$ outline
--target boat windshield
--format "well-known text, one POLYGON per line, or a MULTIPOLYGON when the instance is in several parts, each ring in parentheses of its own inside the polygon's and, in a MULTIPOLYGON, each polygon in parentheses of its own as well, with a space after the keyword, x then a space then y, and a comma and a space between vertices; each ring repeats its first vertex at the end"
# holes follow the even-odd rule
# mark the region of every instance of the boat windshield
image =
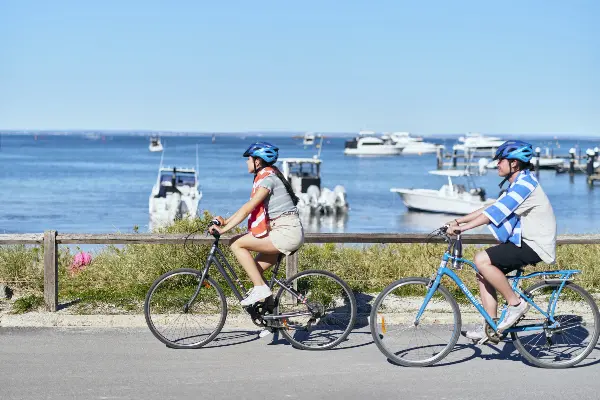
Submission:
POLYGON ((291 176, 306 177, 319 177, 319 165, 314 163, 290 163, 289 167, 291 176))
MULTIPOLYGON (((188 186, 192 187, 195 186, 196 180, 194 172, 183 172, 177 171, 175 175, 176 181, 176 186, 188 186)), ((161 183, 164 182, 171 182, 173 176, 173 172, 165 172, 167 171, 161 173, 161 177, 160 179, 161 183)))

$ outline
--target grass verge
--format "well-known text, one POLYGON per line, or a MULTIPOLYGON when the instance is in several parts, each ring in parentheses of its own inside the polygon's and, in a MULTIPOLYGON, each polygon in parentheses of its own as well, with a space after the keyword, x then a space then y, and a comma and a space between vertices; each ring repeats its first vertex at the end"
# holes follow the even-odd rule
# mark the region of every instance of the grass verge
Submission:
MULTIPOLYGON (((147 245, 106 246, 94 254, 92 263, 84 270, 74 274, 68 272, 73 255, 67 247, 59 250, 59 298, 62 303, 73 302, 70 312, 89 313, 141 313, 146 292, 154 280, 163 273, 176 268, 202 268, 208 255, 209 245, 194 246, 193 252, 187 251, 180 245, 147 245)), ((375 294, 397 278, 412 276, 429 277, 436 270, 445 247, 439 244, 401 244, 346 246, 331 244, 318 245, 304 245, 299 253, 299 270, 320 269, 331 271, 347 282, 356 292, 375 294)), ((43 301, 43 247, 18 245, 14 246, 0 246, 0 280, 15 289, 15 300, 12 304, 13 311, 24 312, 37 308, 43 301)), ((542 264, 535 267, 528 267, 527 271, 567 268, 580 269, 584 272, 575 278, 577 283, 592 292, 600 292, 600 268, 596 262, 600 257, 600 245, 566 245, 558 247, 558 265, 550 266, 542 264)), ((194 221, 179 221, 161 232, 165 233, 182 233, 205 229, 212 216, 207 213, 194 221)), ((474 273, 466 266, 459 274, 467 286, 477 293, 477 287, 474 273)), ((235 267, 237 275, 246 283, 250 284, 226 245, 221 247, 226 256, 235 267)), ((475 253, 485 247, 479 246, 465 246, 465 256, 472 259, 475 253)), ((462 301, 461 294, 452 282, 446 281, 445 285, 462 301)), ((213 275, 221 284, 226 294, 230 294, 225 282, 215 271, 213 275)))

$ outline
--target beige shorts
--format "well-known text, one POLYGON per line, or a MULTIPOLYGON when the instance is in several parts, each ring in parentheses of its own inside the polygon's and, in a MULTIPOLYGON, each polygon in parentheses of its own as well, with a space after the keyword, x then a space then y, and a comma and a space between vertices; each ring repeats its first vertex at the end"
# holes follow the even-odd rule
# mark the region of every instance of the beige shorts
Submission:
POLYGON ((300 248, 304 241, 304 231, 299 216, 296 214, 291 214, 289 215, 285 215, 270 221, 270 228, 269 237, 274 246, 283 254, 288 255, 300 248))

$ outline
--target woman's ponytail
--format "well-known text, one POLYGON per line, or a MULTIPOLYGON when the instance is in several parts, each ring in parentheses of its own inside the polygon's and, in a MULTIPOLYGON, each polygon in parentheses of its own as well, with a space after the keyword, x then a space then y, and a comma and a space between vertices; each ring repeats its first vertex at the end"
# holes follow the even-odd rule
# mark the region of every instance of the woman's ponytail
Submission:
POLYGON ((276 166, 273 165, 269 166, 273 169, 275 173, 282 182, 284 185, 295 207, 299 203, 299 199, 294 192, 289 181, 285 178, 281 171, 276 167, 276 166))

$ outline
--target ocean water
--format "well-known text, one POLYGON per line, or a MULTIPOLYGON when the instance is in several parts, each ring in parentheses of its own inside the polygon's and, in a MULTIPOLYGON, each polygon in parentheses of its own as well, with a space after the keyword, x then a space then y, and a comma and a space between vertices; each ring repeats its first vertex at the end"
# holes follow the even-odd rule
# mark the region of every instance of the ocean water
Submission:
MULTIPOLYGON (((131 232, 136 225, 143 232, 148 229, 148 202, 151 189, 155 182, 161 154, 148 152, 148 136, 114 135, 3 135, 0 140, 0 233, 30 233, 53 229, 63 232, 98 233, 131 232)), ((330 218, 314 219, 304 226, 309 232, 429 232, 449 220, 451 216, 408 211, 397 195, 388 190, 393 187, 424 188, 439 189, 446 181, 446 177, 427 174, 436 167, 435 155, 357 158, 343 155, 345 138, 329 138, 324 141, 322 152, 322 185, 331 188, 339 184, 345 187, 350 205, 347 218, 336 220, 330 218)), ((316 148, 305 148, 300 140, 289 137, 218 136, 213 144, 210 136, 178 136, 161 138, 165 146, 164 164, 178 167, 195 166, 198 148, 199 179, 203 196, 199 208, 216 214, 230 215, 249 198, 252 176, 247 171, 242 153, 249 144, 257 139, 270 141, 281 147, 281 157, 312 157, 316 152, 316 148)), ((600 187, 588 187, 584 173, 571 178, 566 174, 557 174, 553 171, 541 171, 539 178, 554 208, 560 233, 600 233, 600 187)), ((584 149, 600 145, 600 141, 568 140, 533 140, 534 145, 551 146, 557 154, 566 154, 571 146, 584 149)), ((492 197, 497 197, 499 179, 494 169, 477 178, 476 182, 492 197)), ((456 139, 427 139, 451 147, 456 139)))

